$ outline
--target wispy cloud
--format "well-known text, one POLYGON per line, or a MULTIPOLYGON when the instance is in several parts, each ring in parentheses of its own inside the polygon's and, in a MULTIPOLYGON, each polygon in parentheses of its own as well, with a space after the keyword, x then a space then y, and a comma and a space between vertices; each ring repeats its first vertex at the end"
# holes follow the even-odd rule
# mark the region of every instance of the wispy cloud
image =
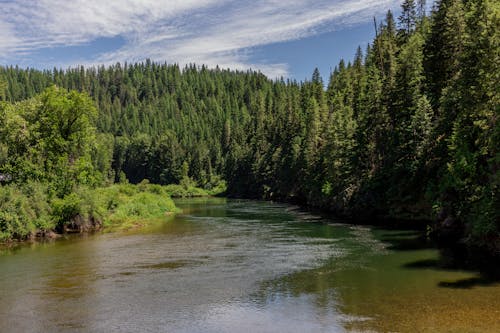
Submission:
POLYGON ((264 45, 298 39, 365 21, 371 16, 395 5, 398 0, 290 0, 286 1, 272 0, 236 1, 230 0, 149 0, 2 0, 0 8, 0 59, 10 59, 20 54, 28 54, 43 49, 80 45, 105 37, 122 37, 126 43, 117 50, 94 55, 90 58, 73 59, 71 64, 110 63, 121 61, 139 61, 149 57, 154 60, 181 63, 193 63, 241 69, 251 68, 260 70, 271 77, 286 76, 288 69, 286 64, 266 63, 255 63, 251 61, 252 48, 264 45))

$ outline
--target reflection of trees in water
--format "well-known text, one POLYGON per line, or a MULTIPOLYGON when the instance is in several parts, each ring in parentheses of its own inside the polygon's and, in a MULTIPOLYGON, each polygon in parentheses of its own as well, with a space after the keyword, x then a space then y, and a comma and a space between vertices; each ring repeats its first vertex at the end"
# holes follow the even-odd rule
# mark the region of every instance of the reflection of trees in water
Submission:
MULTIPOLYGON (((368 269, 365 264, 369 261, 368 257, 375 255, 387 254, 384 244, 374 238, 370 228, 342 226, 315 226, 316 237, 327 236, 336 250, 332 250, 331 256, 322 262, 320 267, 291 273, 276 279, 264 281, 257 292, 252 295, 254 301, 262 307, 275 302, 283 302, 289 299, 301 299, 309 302, 318 319, 327 321, 333 318, 339 323, 349 323, 361 321, 366 321, 365 317, 359 315, 357 311, 344 312, 345 303, 356 304, 363 302, 363 290, 358 289, 358 279, 363 270, 368 269), (318 233, 318 229, 327 233, 318 233)), ((376 287, 376 281, 366 280, 366 284, 376 287)))
POLYGON ((230 320, 235 328, 256 323, 264 317, 265 323, 282 320, 276 328, 298 330, 292 323, 319 323, 317 331, 328 331, 335 327, 382 331, 417 331, 435 327, 434 331, 465 331, 474 324, 481 331, 500 331, 494 317, 500 294, 500 286, 486 283, 471 273, 441 269, 438 265, 438 252, 417 240, 414 231, 390 231, 345 225, 328 225, 316 223, 302 223, 277 206, 268 206, 247 202, 225 206, 218 202, 213 208, 187 204, 193 210, 187 215, 180 215, 160 228, 144 232, 148 238, 120 236, 98 238, 94 241, 59 241, 55 244, 37 245, 36 251, 15 249, 17 255, 0 257, 2 289, 0 307, 1 331, 47 331, 76 329, 102 331, 128 324, 146 330, 154 323, 176 323, 183 327, 193 327, 193 313, 198 323, 205 324, 207 312, 215 320, 230 320), (256 220, 260 210, 268 218, 256 220))
POLYGON ((373 229, 358 227, 345 227, 349 232, 338 230, 344 237, 336 244, 344 250, 345 255, 331 258, 323 263, 321 267, 297 272, 275 279, 263 282, 258 292, 252 295, 261 308, 270 303, 302 298, 309 301, 318 317, 322 318, 334 315, 338 317, 346 329, 386 331, 416 331, 432 328, 436 331, 445 331, 449 330, 464 331, 473 327, 480 328, 486 332, 500 329, 498 321, 494 317, 497 299, 500 295, 500 285, 492 281, 468 272, 446 269, 441 266, 439 253, 418 239, 419 233, 408 231, 390 231, 374 230, 381 236, 373 237, 373 229))

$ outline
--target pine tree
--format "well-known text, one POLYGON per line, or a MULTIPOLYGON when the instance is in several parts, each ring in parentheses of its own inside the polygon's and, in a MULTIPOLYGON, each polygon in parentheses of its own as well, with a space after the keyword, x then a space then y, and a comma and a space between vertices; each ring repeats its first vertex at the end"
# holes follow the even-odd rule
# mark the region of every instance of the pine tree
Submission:
POLYGON ((417 3, 417 17, 418 17, 421 22, 422 20, 422 19, 426 17, 426 0, 418 0, 417 3))
MULTIPOLYGON (((416 26, 417 22, 417 8, 416 4, 414 0, 404 0, 402 6, 402 12, 399 18, 399 23, 404 35, 407 36, 411 34, 414 30, 416 26)), ((424 5, 425 7, 425 2, 424 5)))
MULTIPOLYGON (((427 88, 429 92, 430 101, 435 108, 439 105, 443 91, 457 75, 460 70, 460 60, 462 56, 465 30, 465 15, 461 0, 443 0, 437 3, 437 9, 434 9, 430 35, 426 42, 425 49, 425 59, 424 63, 427 79, 427 88)), ((446 119, 447 123, 451 119, 446 119)))
POLYGON ((450 161, 447 166, 447 181, 444 191, 452 191, 456 193, 455 214, 461 219, 469 222, 472 240, 484 247, 495 247, 495 243, 489 243, 488 239, 495 239, 499 233, 498 216, 499 201, 498 196, 499 183, 498 171, 500 163, 499 144, 499 126, 497 122, 500 100, 498 93, 500 89, 500 33, 498 28, 500 24, 500 8, 492 1, 472 1, 467 4, 467 29, 462 60, 464 65, 459 77, 454 83, 451 89, 459 91, 460 100, 457 104, 458 110, 449 141, 450 161))

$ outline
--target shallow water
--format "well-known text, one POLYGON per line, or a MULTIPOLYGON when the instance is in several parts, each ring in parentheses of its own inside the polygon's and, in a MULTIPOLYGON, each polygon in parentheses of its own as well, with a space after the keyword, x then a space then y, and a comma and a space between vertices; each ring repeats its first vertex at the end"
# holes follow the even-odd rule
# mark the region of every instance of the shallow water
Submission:
POLYGON ((219 199, 192 199, 176 201, 184 213, 139 231, 78 237, 0 251, 0 332, 341 332, 500 332, 500 284, 481 280, 475 273, 438 269, 438 253, 415 240, 415 235, 408 231, 390 231, 343 224, 302 213, 287 205, 260 202, 219 199))

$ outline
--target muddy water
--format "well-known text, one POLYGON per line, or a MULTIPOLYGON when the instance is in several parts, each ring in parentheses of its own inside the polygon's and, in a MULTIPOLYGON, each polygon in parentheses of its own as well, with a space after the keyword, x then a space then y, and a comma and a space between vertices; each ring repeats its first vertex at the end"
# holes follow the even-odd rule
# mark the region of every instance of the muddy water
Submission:
POLYGON ((184 213, 138 231, 88 236, 0 251, 0 332, 352 332, 500 332, 500 284, 482 279, 474 273, 440 269, 437 252, 416 241, 414 233, 406 231, 391 231, 346 225, 300 213, 289 206, 272 203, 218 199, 195 199, 176 202, 184 213))

